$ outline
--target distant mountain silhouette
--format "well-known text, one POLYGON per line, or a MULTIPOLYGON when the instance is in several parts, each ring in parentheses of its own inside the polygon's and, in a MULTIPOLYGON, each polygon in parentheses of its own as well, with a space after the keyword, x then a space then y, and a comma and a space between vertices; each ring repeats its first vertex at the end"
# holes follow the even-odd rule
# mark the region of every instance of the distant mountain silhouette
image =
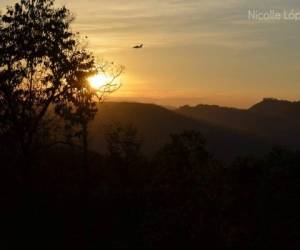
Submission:
POLYGON ((300 102, 292 102, 284 100, 280 100, 272 98, 265 98, 260 102, 252 106, 249 110, 250 111, 257 114, 268 116, 274 116, 279 117, 279 116, 288 118, 292 118, 293 115, 300 114, 300 102))
POLYGON ((199 105, 194 107, 184 106, 177 110, 178 113, 200 121, 205 121, 215 125, 241 131, 245 131, 260 136, 268 138, 272 143, 277 144, 299 147, 300 143, 300 102, 292 102, 270 98, 266 98, 248 109, 239 109, 222 107, 211 105, 199 105))
POLYGON ((224 159, 231 159, 236 156, 241 154, 256 153, 263 153, 270 149, 271 145, 265 139, 246 132, 235 131, 232 129, 223 127, 218 125, 214 125, 210 122, 204 120, 190 118, 177 112, 153 104, 127 103, 104 103, 100 105, 98 113, 90 128, 91 134, 90 138, 91 149, 99 152, 103 152, 105 148, 104 136, 106 126, 115 122, 119 122, 122 124, 132 124, 137 128, 144 139, 144 143, 143 150, 145 154, 151 155, 169 140, 170 133, 179 133, 185 130, 196 130, 202 132, 207 140, 208 147, 211 152, 215 153, 217 157, 224 159))

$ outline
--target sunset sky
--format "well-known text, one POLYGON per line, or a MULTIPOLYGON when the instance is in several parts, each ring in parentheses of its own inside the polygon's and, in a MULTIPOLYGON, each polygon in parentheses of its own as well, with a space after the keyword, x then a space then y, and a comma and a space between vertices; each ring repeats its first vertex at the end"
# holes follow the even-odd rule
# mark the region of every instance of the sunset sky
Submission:
MULTIPOLYGON (((89 37, 89 46, 99 57, 124 65, 126 70, 122 78, 123 87, 113 96, 124 97, 129 97, 135 100, 147 99, 152 100, 159 99, 166 104, 174 105, 202 103, 210 103, 241 107, 247 107, 265 97, 273 97, 294 100, 300 99, 300 20, 296 22, 283 20, 266 22, 248 21, 248 9, 255 9, 266 11, 273 8, 280 11, 294 9, 300 11, 300 0, 294 0, 154 0, 57 0, 57 6, 64 4, 77 16, 72 28, 89 37), (132 49, 133 45, 144 43, 146 48, 136 50, 132 49)), ((0 0, 1 9, 15 1, 9 0, 0 0)))

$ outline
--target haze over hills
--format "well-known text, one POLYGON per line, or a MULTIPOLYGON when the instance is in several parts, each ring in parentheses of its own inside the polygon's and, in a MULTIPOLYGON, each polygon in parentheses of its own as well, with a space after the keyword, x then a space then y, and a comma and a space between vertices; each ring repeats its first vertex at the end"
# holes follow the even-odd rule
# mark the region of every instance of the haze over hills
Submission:
POLYGON ((152 104, 130 103, 116 103, 108 102, 100 105, 98 114, 91 125, 91 137, 90 141, 91 149, 98 152, 103 152, 105 149, 105 135, 108 125, 117 122, 125 125, 130 123, 137 128, 143 139, 143 152, 148 155, 155 153, 164 143, 168 142, 170 134, 175 133, 179 133, 185 130, 195 130, 199 131, 205 136, 209 150, 215 154, 219 158, 227 159, 235 157, 242 154, 261 153, 265 152, 271 148, 271 144, 263 138, 247 132, 236 131, 232 129, 223 127, 204 120, 198 119, 197 120, 160 106, 152 104))
POLYGON ((235 97, 233 98, 229 96, 212 93, 213 94, 202 95, 196 96, 196 97, 192 95, 190 96, 187 94, 183 96, 162 96, 148 97, 140 95, 141 96, 119 96, 114 94, 105 97, 107 102, 120 102, 139 103, 154 104, 172 109, 175 109, 185 105, 195 106, 201 103, 212 105, 220 105, 230 107, 248 108, 259 100, 260 100, 260 97, 255 97, 245 96, 235 97))
POLYGON ((109 125, 113 123, 120 123, 124 125, 130 124, 136 127, 143 139, 143 149, 144 153, 152 155, 165 143, 169 141, 169 135, 173 133, 179 133, 185 130, 196 130, 201 132, 207 140, 208 149, 220 158, 232 158, 238 155, 245 154, 261 154, 266 152, 273 146, 279 145, 290 146, 296 148, 300 147, 300 102, 291 102, 267 98, 247 109, 241 109, 222 107, 214 105, 205 105, 201 104, 194 107, 188 106, 184 106, 175 110, 171 110, 158 105, 137 103, 121 102, 109 102, 101 104, 97 115, 91 126, 91 149, 98 152, 103 152, 105 149, 105 134, 109 125))
POLYGON ((299 134, 300 130, 300 102, 292 102, 270 98, 266 98, 248 109, 241 109, 229 108, 211 105, 198 105, 194 107, 188 106, 183 106, 177 110, 178 113, 200 121, 205 121, 212 124, 236 130, 247 132, 268 138, 273 144, 280 144, 297 147, 300 145, 300 138, 299 134))

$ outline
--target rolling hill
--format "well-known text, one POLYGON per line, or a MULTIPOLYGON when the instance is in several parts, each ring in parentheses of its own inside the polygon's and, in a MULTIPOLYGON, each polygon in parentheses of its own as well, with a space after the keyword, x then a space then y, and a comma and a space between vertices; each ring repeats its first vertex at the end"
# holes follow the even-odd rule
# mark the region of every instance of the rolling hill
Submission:
POLYGON ((199 121, 205 121, 214 125, 250 133, 267 138, 274 144, 286 145, 299 148, 300 144, 300 102, 292 102, 268 98, 267 98, 247 109, 239 109, 222 107, 210 105, 198 105, 194 107, 184 106, 177 110, 178 113, 187 117, 195 119, 199 121))
POLYGON ((123 102, 121 103, 104 103, 99 106, 99 111, 95 119, 91 124, 90 129, 90 149, 94 151, 101 152, 105 152, 105 134, 107 130, 107 126, 115 122, 119 122, 124 125, 131 124, 137 128, 143 139, 143 145, 142 150, 147 155, 153 155, 164 143, 168 142, 170 133, 179 133, 185 130, 196 130, 201 132, 207 140, 207 146, 209 150, 219 158, 226 159, 230 159, 242 154, 263 153, 271 148, 271 144, 263 138, 245 131, 238 131, 231 128, 227 128, 222 124, 218 125, 204 119, 195 119, 177 111, 173 111, 157 105, 152 104, 130 103, 123 102))

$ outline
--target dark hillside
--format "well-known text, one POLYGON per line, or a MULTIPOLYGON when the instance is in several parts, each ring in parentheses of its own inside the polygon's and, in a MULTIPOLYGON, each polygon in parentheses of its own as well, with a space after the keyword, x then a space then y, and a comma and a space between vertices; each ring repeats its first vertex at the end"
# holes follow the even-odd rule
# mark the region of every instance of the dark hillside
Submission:
POLYGON ((288 145, 299 149, 300 143, 300 102, 291 102, 267 98, 246 110, 222 107, 211 105, 198 105, 194 107, 184 106, 177 110, 178 113, 200 121, 204 121, 220 126, 235 130, 244 131, 264 137, 268 138, 273 144, 288 145))
POLYGON ((261 153, 269 149, 269 144, 263 139, 244 132, 238 132, 219 126, 213 125, 207 121, 192 119, 157 105, 150 104, 130 103, 105 103, 100 105, 99 111, 97 116, 91 125, 91 149, 98 152, 103 152, 105 147, 104 138, 106 127, 115 122, 120 122, 123 124, 132 124, 138 129, 144 140, 143 150, 146 154, 151 155, 169 140, 170 133, 178 133, 184 130, 196 130, 201 132, 207 140, 208 146, 211 151, 221 158, 231 158, 239 154, 256 153, 261 153))

